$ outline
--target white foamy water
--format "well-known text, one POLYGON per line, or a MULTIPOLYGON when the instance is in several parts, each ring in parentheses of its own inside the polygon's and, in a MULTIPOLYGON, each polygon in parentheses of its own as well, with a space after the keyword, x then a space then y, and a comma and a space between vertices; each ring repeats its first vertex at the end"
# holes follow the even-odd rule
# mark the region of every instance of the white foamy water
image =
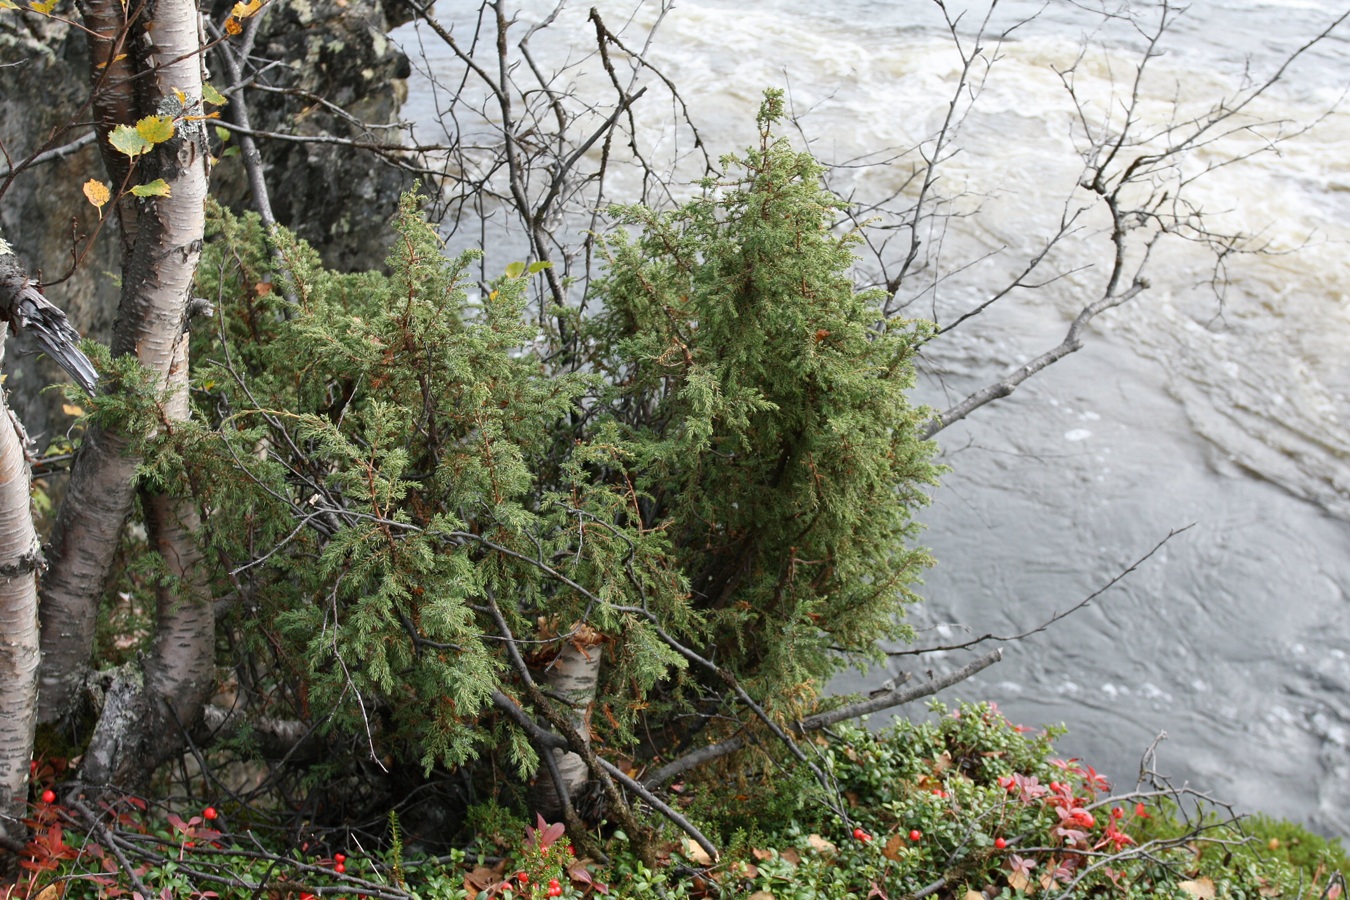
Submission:
MULTIPOLYGON (((1099 587, 1176 527, 1196 523, 1117 589, 1050 631, 1010 647, 1007 660, 955 694, 995 700, 1022 722, 1067 722, 1065 749, 1128 781, 1145 746, 1163 729, 1162 768, 1220 797, 1350 835, 1350 662, 1343 651, 1350 620, 1350 180, 1350 114, 1332 109, 1350 77, 1345 36, 1333 36, 1289 69, 1284 82, 1246 107, 1240 124, 1271 123, 1201 147, 1170 178, 1188 178, 1318 119, 1316 127, 1279 148, 1214 170, 1184 188, 1213 230, 1247 232, 1264 254, 1228 253, 1217 270, 1213 249, 1179 240, 1160 244, 1152 257, 1150 290, 1098 320, 1085 349, 939 436, 951 472, 924 518, 938 565, 927 581, 915 624, 960 623, 975 631, 1014 632, 1036 624, 1099 587)), ((935 6, 922 0, 716 2, 682 0, 663 22, 649 56, 682 90, 714 158, 753 140, 753 115, 764 87, 784 87, 812 150, 825 162, 877 161, 926 144, 942 123, 961 64, 935 6)), ((995 60, 956 137, 962 151, 944 165, 939 189, 961 217, 924 235, 931 264, 902 289, 915 313, 949 322, 1015 275, 1068 208, 1082 203, 1079 115, 1058 74, 1078 59, 1075 86, 1088 116, 1118 116, 1141 42, 1138 32, 1055 0, 984 60, 995 60)), ((1272 73, 1284 57, 1328 24, 1338 4, 1313 0, 1193 2, 1151 61, 1138 106, 1146 130, 1204 115, 1214 101, 1272 73)), ((1058 343, 1074 313, 1101 293, 1109 250, 1101 216, 1093 211, 1048 264, 1063 276, 1039 291, 1020 291, 929 347, 923 398, 939 409, 1058 343)), ((664 94, 655 88, 637 106, 640 143, 650 152, 689 147, 664 94)), ((901 190, 910 171, 902 156, 885 165, 841 169, 832 184, 863 201, 901 190)), ((583 6, 560 14, 554 38, 535 47, 549 64, 580 58, 594 44, 583 6)), ((639 43, 656 17, 650 5, 639 8, 625 37, 639 43)), ((1041 8, 1039 3, 1001 3, 999 28, 1041 8)), ((417 88, 405 113, 430 126, 434 108, 417 88)), ((634 4, 598 3, 611 29, 627 18, 634 4)), ((637 176, 616 171, 611 195, 637 190, 637 176)), ((600 90, 606 82, 592 67, 579 77, 583 89, 600 90)), ((520 29, 552 6, 524 3, 520 29)), ((942 644, 966 632, 954 627, 924 635, 942 644)), ((983 8, 968 12, 960 30, 968 38, 983 8)), ((457 69, 444 54, 430 63, 446 74, 457 69)))

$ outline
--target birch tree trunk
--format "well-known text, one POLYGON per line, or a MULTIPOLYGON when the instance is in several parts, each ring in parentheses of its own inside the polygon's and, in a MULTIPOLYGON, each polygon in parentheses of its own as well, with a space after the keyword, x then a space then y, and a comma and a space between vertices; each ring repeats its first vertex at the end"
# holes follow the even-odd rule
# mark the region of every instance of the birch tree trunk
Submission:
MULTIPOLYGON (((27 840, 23 819, 27 797, 36 718, 37 674, 39 658, 36 571, 41 563, 41 551, 31 518, 29 469, 25 459, 21 427, 8 409, 4 392, 0 390, 0 721, 5 724, 0 730, 0 843, 11 848, 27 840)), ((3 356, 4 330, 0 328, 0 360, 3 356)))
MULTIPOLYGON (((166 196, 123 200, 121 218, 129 256, 124 259, 122 292, 113 344, 114 355, 134 353, 144 367, 157 375, 167 397, 162 409, 165 428, 187 417, 186 311, 203 237, 208 155, 202 113, 202 50, 197 9, 189 0, 150 0, 130 22, 120 0, 86 0, 81 9, 91 30, 91 57, 96 61, 129 55, 111 75, 96 69, 93 76, 101 149, 116 192, 121 179, 143 184, 161 178, 169 188, 166 196), (115 124, 134 125, 126 116, 173 116, 176 134, 127 167, 128 159, 106 140, 115 124)), ((134 475, 140 460, 129 452, 129 436, 94 427, 85 437, 51 539, 51 571, 42 584, 42 641, 41 718, 56 721, 73 711, 89 669, 98 604, 132 500, 134 475)), ((197 516, 180 501, 149 503, 157 548, 186 587, 172 602, 161 596, 160 630, 147 672, 127 676, 150 694, 136 701, 131 731, 114 725, 129 713, 112 701, 126 691, 111 690, 86 763, 108 781, 127 772, 127 754, 142 754, 150 735, 160 752, 179 745, 176 727, 164 732, 165 720, 179 720, 185 728, 198 715, 208 687, 214 626, 202 616, 204 583, 195 568, 200 561, 191 539, 197 516)), ((148 778, 142 757, 133 771, 148 778)))
MULTIPOLYGON (((565 641, 557 656, 549 665, 545 680, 551 694, 564 699, 569 705, 568 719, 577 733, 589 744, 591 712, 595 700, 600 670, 603 637, 589 626, 581 625, 570 640, 565 641)), ((590 776, 586 762, 578 753, 552 749, 558 771, 569 798, 574 800, 586 786, 590 776)), ((532 806, 547 819, 554 821, 561 815, 562 803, 553 780, 541 771, 534 786, 531 799, 532 806)))

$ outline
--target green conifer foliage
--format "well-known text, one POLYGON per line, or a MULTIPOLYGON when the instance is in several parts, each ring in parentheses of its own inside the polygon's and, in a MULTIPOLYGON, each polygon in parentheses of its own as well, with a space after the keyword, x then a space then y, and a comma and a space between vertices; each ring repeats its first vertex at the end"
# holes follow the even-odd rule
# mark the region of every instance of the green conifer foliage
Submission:
POLYGON ((707 617, 705 643, 732 672, 756 682, 756 693, 766 698, 803 697, 842 662, 834 647, 867 656, 878 639, 907 636, 899 615, 928 556, 907 544, 917 530, 910 512, 927 501, 923 488, 936 480, 930 447, 915 436, 926 416, 906 400, 913 381, 912 355, 927 331, 916 323, 878 321, 882 295, 855 291, 849 277, 855 235, 837 236, 830 227, 841 202, 821 187, 819 164, 771 133, 781 113, 781 97, 770 92, 759 118, 761 145, 743 157, 722 160, 731 177, 706 183, 701 198, 667 215, 635 207, 622 211, 625 223, 642 231, 635 240, 620 231, 608 238, 609 272, 593 289, 603 311, 590 324, 595 367, 606 377, 605 410, 637 447, 630 478, 647 501, 644 527, 666 529, 694 607, 707 617))
POLYGON ((771 94, 760 117, 760 147, 724 162, 732 174, 674 213, 624 209, 624 230, 604 239, 610 262, 566 351, 526 311, 531 268, 515 264, 481 296, 464 279, 470 256, 447 261, 436 236, 406 198, 387 276, 325 272, 307 248, 281 233, 266 238, 255 220, 216 212, 200 287, 217 305, 213 326, 195 329, 197 421, 165 439, 202 504, 220 595, 238 599, 237 652, 250 661, 250 688, 275 715, 284 708, 356 739, 361 753, 456 765, 504 745, 522 776, 537 766, 536 749, 501 710, 501 695, 538 714, 523 668, 542 684, 562 642, 586 640, 604 659, 591 723, 603 748, 656 753, 691 731, 679 711, 743 713, 729 679, 782 719, 800 714, 847 654, 871 655, 879 638, 906 636, 901 612, 928 557, 909 543, 917 529, 910 515, 936 477, 929 446, 915 436, 925 416, 907 403, 919 326, 878 320, 880 296, 855 291, 848 277, 853 239, 830 230, 839 202, 821 188, 818 165, 771 134, 782 100, 771 94), (291 280, 282 285, 264 244, 278 240, 291 280), (720 665, 723 678, 690 669, 690 650, 720 665))

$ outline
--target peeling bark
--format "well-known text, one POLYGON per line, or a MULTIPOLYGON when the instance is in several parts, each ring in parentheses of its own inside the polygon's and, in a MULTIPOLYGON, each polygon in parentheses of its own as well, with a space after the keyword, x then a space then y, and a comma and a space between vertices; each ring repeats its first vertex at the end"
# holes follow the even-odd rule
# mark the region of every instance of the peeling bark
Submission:
MULTIPOLYGON (((29 471, 24 452, 22 431, 0 392, 0 721, 6 724, 0 731, 0 844, 11 846, 26 841, 26 830, 22 822, 28 790, 37 701, 38 637, 36 572, 41 563, 41 553, 31 515, 29 471)), ((4 333, 0 330, 0 358, 3 354, 4 333)))
MULTIPOLYGON (((549 665, 545 680, 549 693, 564 700, 569 706, 568 719, 581 738, 589 744, 591 711, 595 700, 600 670, 603 637, 589 626, 581 625, 563 645, 557 656, 549 665)), ((582 756, 575 752, 551 749, 559 775, 570 798, 575 798, 586 786, 590 776, 588 767, 582 756)), ((533 807, 547 819, 556 820, 561 813, 563 804, 552 778, 540 776, 535 784, 531 799, 533 807)))
MULTIPOLYGON (((165 428, 187 417, 186 311, 203 237, 208 156, 201 107, 201 46, 196 6, 186 0, 153 0, 128 22, 119 0, 90 0, 82 5, 87 24, 98 26, 90 47, 95 60, 109 58, 112 49, 129 48, 131 71, 95 80, 100 132, 147 115, 174 115, 176 135, 139 159, 128 175, 124 156, 100 142, 110 176, 140 183, 162 178, 170 188, 168 196, 125 201, 124 232, 131 235, 113 344, 114 355, 134 353, 144 367, 157 375, 165 397, 161 413, 165 428)), ((158 760, 181 745, 178 723, 186 728, 199 714, 210 688, 215 622, 192 533, 200 524, 190 503, 173 497, 152 497, 146 502, 152 538, 180 588, 159 598, 160 628, 144 673, 122 673, 115 682, 85 761, 88 777, 104 781, 149 775, 147 747, 158 760)), ((129 452, 130 437, 97 427, 89 432, 74 465, 69 492, 52 534, 51 575, 43 581, 43 632, 42 719, 51 722, 70 713, 89 669, 97 607, 132 499, 132 481, 139 459, 129 452)))

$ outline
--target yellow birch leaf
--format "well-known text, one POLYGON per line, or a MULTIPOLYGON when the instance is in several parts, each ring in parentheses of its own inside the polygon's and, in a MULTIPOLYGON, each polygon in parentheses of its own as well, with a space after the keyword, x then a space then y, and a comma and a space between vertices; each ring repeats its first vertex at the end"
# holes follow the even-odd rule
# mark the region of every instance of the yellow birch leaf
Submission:
POLYGON ((228 99, 224 96, 211 84, 208 82, 202 85, 202 93, 204 101, 215 105, 222 106, 228 104, 228 99))
POLYGON ((255 14, 261 8, 262 0, 248 0, 248 2, 236 2, 231 11, 231 15, 236 18, 241 19, 247 18, 255 14))
POLYGON ((85 412, 82 407, 74 404, 66 403, 62 403, 62 409, 65 414, 72 416, 83 416, 85 412))
POLYGON ((50 14, 57 4, 58 0, 34 0, 29 4, 31 9, 41 14, 46 15, 50 14))
MULTIPOLYGON (((115 56, 110 62, 118 62, 127 58, 127 54, 123 53, 115 56)), ((109 61, 105 61, 97 64, 95 68, 98 69, 104 69, 109 63, 109 61)), ((4 0, 0 0, 0 2, 4 2, 4 0)))
POLYGON ((148 183, 135 186, 130 189, 131 193, 138 197, 167 197, 171 195, 171 187, 161 178, 148 183))
POLYGON ((82 186, 82 191, 90 203, 101 210, 102 207, 110 201, 110 191, 108 186, 101 182, 95 179, 91 179, 82 186))
POLYGON ((148 116, 139 120, 136 125, 136 131, 151 145, 165 142, 172 138, 175 132, 175 126, 174 119, 169 116, 148 116))
POLYGON ((9 0, 0 0, 0 9, 20 9, 17 5, 9 0))
POLYGON ((123 124, 115 127, 109 136, 109 142, 113 148, 132 158, 144 154, 152 148, 153 144, 148 141, 132 126, 123 124))
POLYGON ((237 19, 233 17, 230 17, 226 20, 224 28, 228 35, 234 36, 239 35, 243 30, 241 25, 237 19))
POLYGON ((506 277, 512 279, 519 278, 526 269, 526 264, 521 261, 511 262, 507 267, 505 271, 506 277))

